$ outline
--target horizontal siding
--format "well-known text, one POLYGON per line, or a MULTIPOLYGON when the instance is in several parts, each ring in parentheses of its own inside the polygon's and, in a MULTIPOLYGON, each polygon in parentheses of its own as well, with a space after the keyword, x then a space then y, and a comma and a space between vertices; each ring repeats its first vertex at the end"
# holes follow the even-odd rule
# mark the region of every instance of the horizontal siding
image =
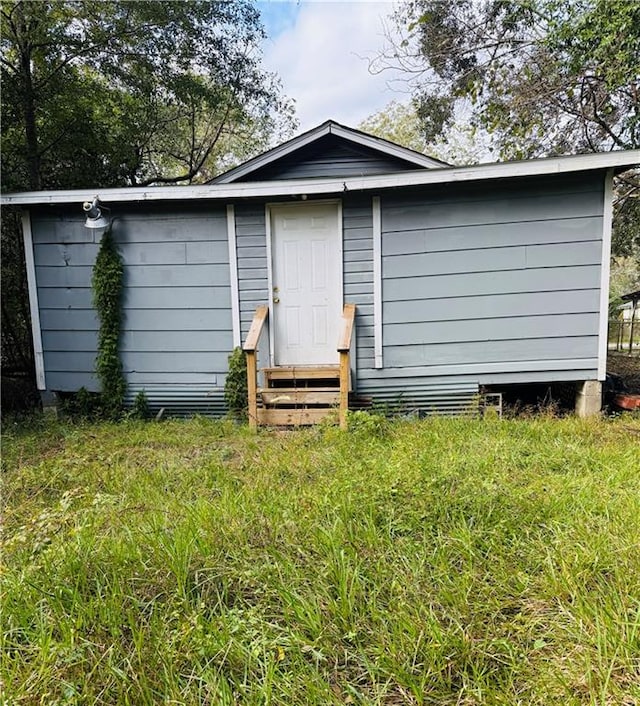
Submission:
POLYGON ((510 223, 493 223, 486 225, 471 224, 466 226, 437 227, 425 228, 403 232, 397 237, 389 236, 384 240, 383 256, 420 254, 443 251, 452 252, 463 250, 525 246, 535 243, 539 245, 597 240, 602 236, 602 219, 598 215, 589 217, 568 218, 545 220, 545 228, 540 227, 540 220, 518 222, 517 229, 510 223))
POLYGON ((517 316, 492 319, 476 319, 468 318, 462 323, 455 321, 440 321, 394 324, 385 324, 384 336, 388 346, 414 345, 417 340, 423 344, 446 344, 451 342, 462 343, 487 341, 494 343, 502 341, 561 338, 589 335, 598 329, 599 314, 589 313, 529 316, 517 316))
POLYGON ((379 151, 363 146, 348 144, 335 136, 330 135, 317 140, 313 145, 297 150, 293 154, 284 156, 273 163, 253 172, 240 181, 255 181, 277 179, 289 179, 323 177, 359 176, 390 173, 419 169, 417 166, 391 156, 383 155, 379 151))
MULTIPOLYGON (((430 299, 449 299, 490 295, 545 292, 563 292, 592 289, 595 282, 599 289, 600 264, 588 266, 537 268, 529 268, 521 270, 508 270, 481 272, 473 272, 461 274, 425 275, 411 279, 410 285, 416 293, 416 297, 413 301, 422 301, 430 299)), ((407 277, 392 278, 388 277, 384 279, 384 301, 407 302, 407 277)))
MULTIPOLYGON (((152 352, 156 351, 175 352, 203 352, 208 353, 219 347, 220 331, 200 330, 196 336, 177 335, 169 338, 166 331, 158 331, 144 330, 140 331, 126 330, 122 336, 122 347, 131 352, 152 352)), ((48 330, 43 332, 43 343, 45 350, 57 352, 74 351, 94 352, 97 348, 97 330, 91 331, 76 331, 71 337, 65 330, 48 330)))
MULTIPOLYGON (((595 377, 597 368, 603 193, 602 177, 580 175, 561 179, 527 180, 501 185, 481 185, 425 190, 407 195, 382 195, 383 351, 385 368, 422 370, 427 377, 448 374, 472 374, 479 383, 534 379, 584 379, 595 377)), ((370 372, 367 379, 377 379, 376 372, 370 372)))
MULTIPOLYGON (((123 260, 126 266, 148 265, 160 265, 223 264, 228 263, 227 242, 159 242, 149 243, 127 242, 126 247, 122 249, 123 260)), ((93 266, 99 249, 99 244, 73 243, 56 245, 52 244, 43 244, 38 246, 35 255, 36 266, 62 267, 77 266, 93 266)))
POLYGON ((569 360, 577 358, 597 358, 598 336, 595 334, 591 336, 569 336, 553 338, 536 338, 495 341, 474 341, 441 343, 435 344, 416 342, 406 345, 385 345, 384 356, 385 366, 391 367, 447 365, 451 366, 469 363, 480 363, 486 366, 493 363, 506 363, 536 359, 548 361, 569 360))
POLYGON ((511 294, 473 295, 416 300, 415 306, 408 307, 406 301, 387 301, 383 307, 383 316, 387 326, 422 322, 455 321, 467 321, 472 315, 474 320, 479 320, 506 317, 513 317, 515 311, 520 316, 533 316, 567 314, 575 312, 588 312, 597 313, 599 308, 599 291, 595 289, 579 290, 540 292, 528 292, 511 294))
MULTIPOLYGON (((124 308, 123 313, 123 331, 151 331, 168 333, 175 332, 185 332, 216 331, 223 332, 228 331, 231 324, 231 314, 229 309, 183 309, 179 308, 167 309, 138 309, 124 308)), ((97 315, 94 309, 49 309, 41 308, 41 324, 43 331, 97 331, 99 326, 97 315)))
MULTIPOLYGON (((144 388, 152 406, 170 406, 171 400, 202 399, 213 394, 220 400, 232 342, 226 214, 223 208, 197 208, 177 211, 160 206, 152 210, 147 207, 118 214, 112 230, 125 264, 125 288, 123 300, 123 332, 121 342, 121 360, 131 395, 144 388)), ((98 322, 92 303, 91 274, 99 246, 94 233, 84 228, 82 217, 59 214, 54 217, 41 215, 34 218, 34 246, 47 385, 52 390, 73 391, 83 386, 97 391, 98 383, 94 375, 98 322)))
POLYGON ((546 245, 533 244, 524 246, 472 249, 466 251, 440 252, 383 257, 383 277, 391 279, 395 278, 428 277, 434 275, 470 273, 535 268, 553 268, 580 265, 598 265, 601 257, 601 240, 595 240, 564 243, 558 243, 546 245))
POLYGON ((241 340, 245 341, 257 306, 267 304, 269 300, 268 283, 265 208, 264 204, 239 204, 235 208, 236 246, 238 269, 238 281, 240 312, 241 340))
POLYGON ((382 229, 384 233, 405 233, 430 229, 487 225, 492 224, 507 224, 580 218, 601 217, 603 212, 603 177, 596 175, 564 175, 560 178, 516 180, 501 185, 491 182, 475 185, 451 185, 447 188, 441 187, 424 187, 419 190, 404 190, 402 196, 383 196, 382 229))
MULTIPOLYGON (((164 287, 154 287, 140 288, 138 292, 131 287, 127 287, 124 293, 125 304, 127 308, 154 309, 164 309, 185 308, 194 309, 223 308, 226 287, 206 287, 202 286, 184 287, 174 286, 170 288, 164 287)), ((79 287, 59 289, 42 287, 39 294, 48 302, 48 308, 72 309, 82 307, 91 296, 91 289, 79 287)))
POLYGON ((356 304, 355 330, 356 334, 356 375, 360 376, 360 371, 374 366, 373 336, 373 222, 371 197, 362 197, 346 196, 343 200, 343 280, 344 302, 356 304))
MULTIPOLYGON (((406 403, 407 409, 447 412, 468 410, 480 384, 590 379, 597 376, 602 217, 602 179, 578 175, 556 179, 531 179, 495 184, 428 187, 380 194, 382 209, 383 342, 384 370, 374 370, 372 197, 349 194, 343 195, 343 265, 344 301, 356 304, 356 394, 382 404, 406 403)), ((218 412, 224 408, 222 392, 232 338, 226 215, 223 208, 176 213, 159 206, 158 211, 119 214, 114 231, 126 264, 122 357, 131 396, 145 388, 153 408, 218 412)), ((33 220, 35 257, 47 381, 52 390, 98 389, 94 374, 97 322, 91 301, 91 271, 98 247, 94 234, 83 227, 82 216, 36 216, 33 220)), ((268 302, 267 247, 264 203, 235 206, 236 246, 242 340, 246 337, 256 306, 268 302)))
MULTIPOLYGON (((127 374, 131 372, 143 371, 147 373, 181 373, 204 374, 210 373, 212 369, 225 370, 228 352, 213 353, 207 352, 182 351, 177 354, 172 351, 160 351, 142 352, 122 351, 121 356, 123 371, 127 374)), ((58 352, 48 351, 47 356, 48 371, 55 372, 68 372, 68 364, 69 352, 58 352)), ((95 352, 74 352, 73 356, 75 369, 84 372, 90 372, 94 371, 95 352)))
MULTIPOLYGON (((209 286, 228 286, 230 281, 229 268, 227 264, 192 264, 190 265, 168 265, 164 266, 152 265, 137 266, 128 270, 126 274, 126 288, 137 287, 209 286)), ((81 287, 90 288, 92 266, 76 266, 62 267, 38 266, 36 270, 38 275, 38 286, 51 288, 66 287, 81 287)))

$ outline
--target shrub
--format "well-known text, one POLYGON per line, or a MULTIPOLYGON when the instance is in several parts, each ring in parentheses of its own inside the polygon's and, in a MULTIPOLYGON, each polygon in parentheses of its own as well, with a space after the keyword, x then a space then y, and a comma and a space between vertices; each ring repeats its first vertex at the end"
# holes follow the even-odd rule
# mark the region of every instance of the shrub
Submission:
POLYGON ((228 371, 225 384, 224 397, 230 413, 232 417, 238 420, 244 420, 247 418, 248 398, 246 357, 244 352, 240 347, 236 347, 228 358, 228 371))
POLYGON ((133 405, 128 416, 134 419, 147 419, 151 416, 148 399, 144 390, 140 390, 135 396, 133 405))

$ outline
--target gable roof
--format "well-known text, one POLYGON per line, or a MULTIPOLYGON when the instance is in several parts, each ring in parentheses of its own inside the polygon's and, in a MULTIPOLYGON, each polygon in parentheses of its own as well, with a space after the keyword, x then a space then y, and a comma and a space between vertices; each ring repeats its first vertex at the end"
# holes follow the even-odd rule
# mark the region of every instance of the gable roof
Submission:
POLYGON ((311 146, 331 136, 346 145, 376 153, 382 157, 398 161, 406 170, 420 168, 431 169, 451 166, 446 163, 413 150, 401 146, 389 141, 342 125, 332 120, 328 120, 320 125, 268 151, 261 154, 209 181, 210 184, 223 184, 249 180, 255 172, 264 171, 265 167, 275 168, 279 162, 290 162, 295 152, 301 154, 311 146))

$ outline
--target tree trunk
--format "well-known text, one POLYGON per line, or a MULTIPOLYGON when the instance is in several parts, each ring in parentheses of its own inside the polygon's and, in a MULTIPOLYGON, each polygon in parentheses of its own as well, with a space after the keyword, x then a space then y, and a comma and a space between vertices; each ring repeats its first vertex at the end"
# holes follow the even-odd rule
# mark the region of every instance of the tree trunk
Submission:
POLYGON ((32 64, 32 46, 29 37, 29 30, 22 5, 18 4, 16 9, 20 14, 16 28, 21 36, 16 37, 20 52, 20 69, 22 88, 22 105, 24 120, 26 147, 26 154, 28 169, 30 190, 39 190, 41 186, 41 169, 38 134, 36 119, 36 98, 33 85, 32 64))

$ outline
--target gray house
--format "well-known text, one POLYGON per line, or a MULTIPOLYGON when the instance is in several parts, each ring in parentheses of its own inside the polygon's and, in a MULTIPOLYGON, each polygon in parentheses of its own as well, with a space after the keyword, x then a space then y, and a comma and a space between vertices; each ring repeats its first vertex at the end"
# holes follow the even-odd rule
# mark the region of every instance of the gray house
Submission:
POLYGON ((208 185, 38 192, 2 195, 2 204, 22 206, 38 386, 42 391, 63 392, 99 388, 94 372, 98 323, 91 302, 91 273, 102 231, 86 227, 82 203, 97 198, 112 220, 112 230, 126 265, 126 285, 121 353, 130 398, 143 389, 153 407, 175 412, 223 413, 227 357, 235 346, 244 346, 248 356, 253 423, 311 423, 335 404, 400 403, 413 410, 448 412, 463 411, 482 387, 535 382, 576 382, 581 405, 599 403, 599 382, 605 377, 608 284, 613 174, 640 162, 640 151, 614 152, 457 168, 330 121, 220 176, 208 185))

